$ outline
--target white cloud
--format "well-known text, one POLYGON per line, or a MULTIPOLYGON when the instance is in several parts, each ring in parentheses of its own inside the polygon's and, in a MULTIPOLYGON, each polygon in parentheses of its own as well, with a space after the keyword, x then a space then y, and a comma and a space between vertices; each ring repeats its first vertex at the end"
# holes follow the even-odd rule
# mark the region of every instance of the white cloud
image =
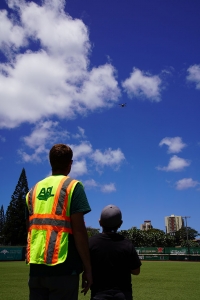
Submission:
MULTIPOLYGON (((73 144, 69 142, 75 136, 66 130, 65 131, 61 130, 58 122, 46 121, 37 123, 29 136, 25 136, 21 138, 23 143, 22 147, 17 151, 22 161, 32 163, 39 163, 45 160, 48 160, 48 156, 50 148, 56 143, 63 143, 67 144, 72 148, 73 152, 73 162, 72 169, 70 175, 73 177, 82 176, 88 174, 90 174, 95 171, 94 164, 99 168, 103 169, 105 166, 109 167, 113 167, 116 169, 118 169, 125 158, 124 155, 120 149, 113 150, 109 148, 103 152, 99 150, 94 150, 90 142, 88 141, 83 141, 78 144, 73 144)), ((80 127, 79 130, 82 134, 85 134, 85 130, 80 127)), ((98 188, 102 186, 98 184, 98 188)))
POLYGON ((196 85, 196 89, 200 89, 200 65, 196 65, 196 64, 194 65, 189 67, 187 71, 188 71, 189 75, 187 76, 187 80, 195 83, 196 85))
POLYGON ((116 166, 120 165, 125 158, 124 154, 122 152, 119 148, 117 150, 113 150, 110 148, 102 152, 99 149, 95 150, 93 154, 92 153, 92 158, 95 162, 97 165, 104 166, 116 166))
POLYGON ((26 162, 41 162, 43 158, 47 159, 49 151, 49 147, 52 147, 54 143, 61 140, 62 141, 66 139, 69 135, 70 134, 66 131, 60 130, 58 122, 47 121, 43 122, 39 122, 35 127, 30 135, 21 138, 24 143, 24 147, 23 148, 19 149, 18 153, 21 157, 22 160, 26 162), (30 154, 29 153, 23 149, 25 146, 29 148, 34 152, 30 154))
POLYGON ((198 181, 195 181, 191 178, 184 178, 180 180, 175 183, 177 191, 178 190, 182 190, 190 188, 193 188, 200 184, 198 181))
POLYGON ((152 101, 158 102, 162 99, 160 99, 161 85, 162 82, 159 76, 152 76, 151 74, 147 73, 144 72, 136 68, 134 68, 132 74, 131 72, 130 77, 125 80, 122 84, 122 85, 127 93, 128 93, 129 97, 133 97, 133 96, 150 99, 152 101))
POLYGON ((182 142, 182 138, 180 137, 175 137, 173 138, 167 137, 163 139, 162 139, 160 143, 159 142, 159 146, 167 145, 169 147, 168 149, 168 153, 177 153, 181 152, 183 148, 187 146, 187 145, 182 142))
POLYGON ((191 163, 190 161, 179 157, 175 155, 171 157, 168 165, 169 166, 163 167, 158 166, 157 169, 163 171, 181 171, 186 167, 188 167, 191 163))
POLYGON ((162 70, 161 73, 162 78, 164 74, 165 77, 165 75, 169 76, 173 74, 175 70, 174 67, 170 66, 168 67, 167 68, 162 70))
MULTIPOLYGON (((24 137, 23 136, 23 140, 27 146, 31 148, 35 148, 42 144, 46 144, 46 141, 51 142, 49 141, 54 141, 56 136, 57 136, 57 132, 56 128, 58 127, 58 122, 48 121, 44 121, 46 122, 41 122, 35 126, 34 130, 32 131, 31 135, 24 137)), ((66 134, 67 136, 67 132, 65 132, 65 136, 66 134)), ((62 132, 62 136, 64 133, 64 132, 62 132)))
POLYGON ((83 141, 85 142, 82 142, 78 145, 71 144, 69 145, 73 150, 73 159, 75 159, 75 160, 91 154, 93 150, 92 149, 92 145, 87 141, 83 141))
POLYGON ((78 139, 83 138, 83 139, 86 138, 85 134, 85 130, 79 126, 78 127, 78 133, 71 136, 74 138, 78 139))
POLYGON ((96 188, 100 189, 101 192, 106 193, 111 193, 116 191, 116 188, 114 183, 106 184, 102 184, 98 183, 93 179, 88 180, 84 181, 84 186, 87 188, 96 188))
POLYGON ((116 191, 116 188, 114 184, 112 183, 108 184, 106 184, 101 186, 101 191, 104 193, 110 193, 116 191))
POLYGON ((76 178, 77 176, 81 176, 88 173, 87 164, 85 159, 80 159, 82 160, 76 161, 73 162, 70 174, 71 177, 75 177, 76 178))
POLYGON ((91 188, 98 187, 98 183, 93 179, 88 180, 84 181, 84 186, 88 188, 91 188))
POLYGON ((72 18, 64 12, 64 7, 65 1, 60 0, 49 1, 47 0, 40 6, 33 2, 29 2, 17 0, 10 0, 9 4, 15 13, 19 11, 19 19, 18 23, 6 14, 5 11, 1 12, 1 28, 6 28, 6 34, 0 30, 0 49, 6 55, 5 47, 10 51, 7 63, 0 63, 0 97, 2 100, 0 114, 0 127, 14 128, 24 122, 28 122, 33 123, 41 119, 48 118, 53 115, 62 118, 70 119, 74 118, 78 115, 85 115, 89 112, 114 105, 120 95, 114 67, 110 64, 106 64, 95 68, 89 69, 89 58, 91 47, 87 28, 81 20, 72 18), (31 50, 28 42, 35 43, 39 49, 31 50), (21 46, 27 46, 23 50, 24 52, 20 54, 21 46), (21 34, 14 34, 19 31, 21 34), (16 109, 9 109, 13 107, 16 109))
POLYGON ((79 126, 78 125, 78 129, 82 137, 85 137, 85 130, 79 126))
POLYGON ((47 157, 48 152, 44 145, 41 145, 36 148, 32 154, 29 154, 25 151, 24 151, 21 149, 18 150, 18 153, 21 157, 24 162, 41 162, 43 158, 40 157, 46 153, 46 159, 47 157))
POLYGON ((26 36, 25 32, 23 28, 17 24, 14 24, 14 21, 10 19, 6 10, 1 10, 0 13, 0 25, 1 23, 0 30, 0 49, 3 49, 8 55, 13 49, 13 51, 22 46, 26 46, 26 36))
MULTIPOLYGON (((94 163, 99 167, 115 167, 117 170, 120 166, 121 162, 125 159, 124 155, 120 149, 112 150, 110 148, 101 153, 100 150, 94 150, 90 142, 88 141, 83 141, 78 144, 69 143, 74 136, 66 130, 66 131, 60 130, 59 122, 46 121, 44 122, 39 122, 33 129, 30 135, 21 138, 23 145, 18 151, 19 157, 20 155, 22 161, 29 163, 40 163, 48 159, 49 149, 56 143, 63 143, 67 144, 72 148, 73 152, 73 162, 70 174, 71 178, 79 178, 85 175, 92 174, 99 169, 94 169, 94 163)), ((114 192, 116 189, 114 183, 104 184, 100 184, 92 179, 85 181, 84 185, 89 188, 97 188, 103 192, 114 192)), ((78 127, 79 131, 83 134, 85 134, 85 129, 78 127)))

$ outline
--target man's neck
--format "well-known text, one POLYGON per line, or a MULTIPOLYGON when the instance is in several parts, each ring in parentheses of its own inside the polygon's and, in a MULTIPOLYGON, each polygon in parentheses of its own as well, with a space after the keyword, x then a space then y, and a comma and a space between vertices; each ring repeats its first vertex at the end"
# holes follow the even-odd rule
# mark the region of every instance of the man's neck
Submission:
POLYGON ((102 231, 102 234, 116 234, 118 232, 115 230, 111 231, 102 231))
POLYGON ((59 171, 52 171, 52 176, 57 175, 59 175, 68 176, 69 172, 67 171, 59 170, 61 171, 57 170, 59 171))

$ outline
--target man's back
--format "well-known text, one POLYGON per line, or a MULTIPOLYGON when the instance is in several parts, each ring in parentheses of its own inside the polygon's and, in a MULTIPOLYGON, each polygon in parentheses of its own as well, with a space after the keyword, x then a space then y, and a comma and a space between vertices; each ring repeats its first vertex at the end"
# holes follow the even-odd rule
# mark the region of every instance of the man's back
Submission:
POLYGON ((130 293, 132 289, 131 280, 131 270, 139 268, 141 264, 137 254, 131 242, 119 234, 115 233, 104 233, 96 235, 90 238, 89 243, 90 253, 92 266, 93 280, 93 284, 91 288, 93 294, 100 291, 111 289, 119 289, 123 291, 130 291, 130 293))

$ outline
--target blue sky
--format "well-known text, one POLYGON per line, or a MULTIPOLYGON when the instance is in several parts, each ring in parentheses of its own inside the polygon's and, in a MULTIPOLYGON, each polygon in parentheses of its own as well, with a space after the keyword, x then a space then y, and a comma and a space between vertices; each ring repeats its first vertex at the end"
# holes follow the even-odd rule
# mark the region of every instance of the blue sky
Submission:
POLYGON ((151 0, 115 0, 98 1, 94 0, 53 0, 39 1, 3 0, 0 5, 0 153, 1 183, 0 187, 1 199, 0 204, 7 208, 23 167, 26 171, 29 188, 39 180, 50 174, 50 167, 48 161, 48 152, 54 143, 65 143, 71 145, 74 152, 74 162, 71 176, 81 180, 84 184, 92 212, 85 216, 86 225, 99 228, 98 221, 101 209, 111 203, 119 206, 122 210, 124 222, 121 229, 127 229, 133 226, 140 227, 144 220, 151 220, 154 228, 164 229, 164 217, 172 214, 190 217, 187 224, 200 232, 199 212, 200 208, 200 142, 199 127, 200 95, 200 21, 199 16, 200 4, 198 0, 165 1, 151 0), (126 107, 121 107, 119 103, 126 103, 126 107))

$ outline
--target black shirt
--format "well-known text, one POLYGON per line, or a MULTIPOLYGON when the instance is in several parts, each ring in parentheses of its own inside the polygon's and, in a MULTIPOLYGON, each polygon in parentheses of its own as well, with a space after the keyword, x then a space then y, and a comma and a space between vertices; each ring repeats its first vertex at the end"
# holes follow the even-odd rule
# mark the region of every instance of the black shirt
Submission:
POLYGON ((119 234, 115 233, 108 234, 106 233, 100 233, 90 238, 89 243, 91 259, 92 267, 93 281, 93 285, 91 286, 92 294, 97 293, 95 292, 111 289, 119 289, 122 291, 132 291, 131 278, 131 271, 140 267, 141 263, 136 251, 131 241, 128 240, 119 234))

